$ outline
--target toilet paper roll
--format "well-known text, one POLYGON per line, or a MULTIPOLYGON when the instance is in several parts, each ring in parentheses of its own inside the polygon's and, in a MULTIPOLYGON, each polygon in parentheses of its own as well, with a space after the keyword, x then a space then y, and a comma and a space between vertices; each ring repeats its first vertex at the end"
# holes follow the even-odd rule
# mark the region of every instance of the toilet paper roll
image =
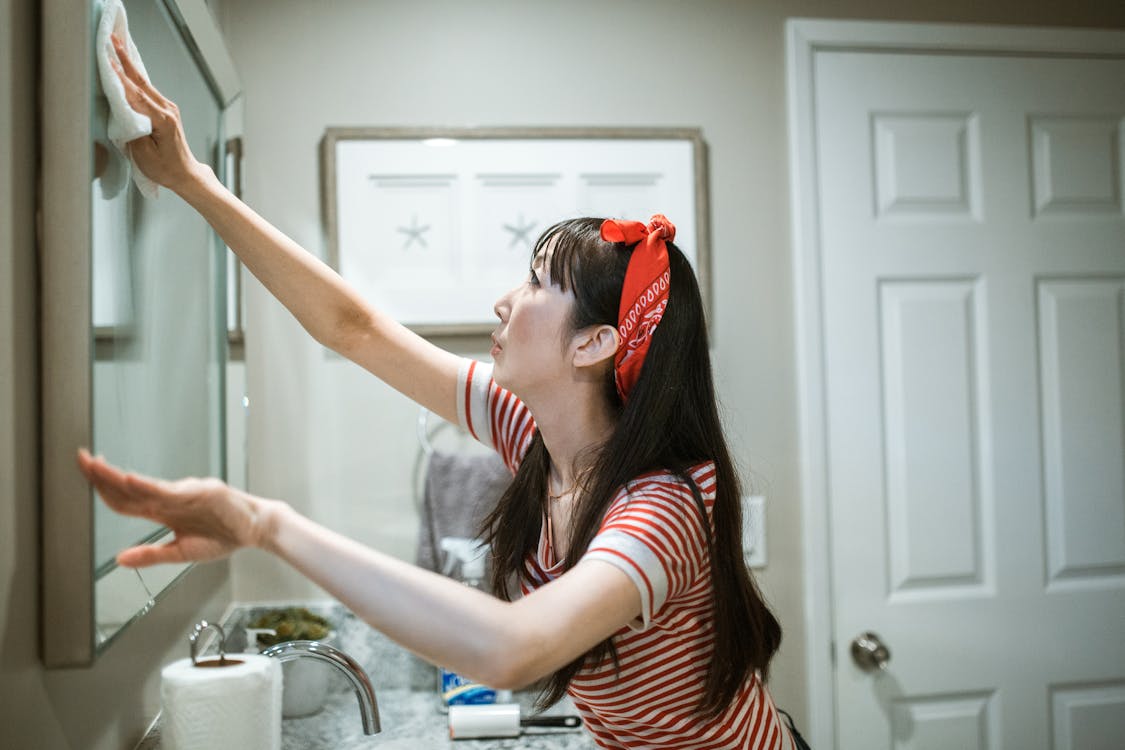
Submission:
MULTIPOLYGON (((163 668, 161 691, 163 713, 161 733, 162 747, 168 750, 212 750, 227 747, 243 750, 279 750, 281 745, 282 676, 280 662, 276 659, 255 654, 228 654, 225 660, 241 662, 230 666, 195 666, 189 658, 175 662, 163 668)), ((200 662, 217 664, 218 658, 200 662)))

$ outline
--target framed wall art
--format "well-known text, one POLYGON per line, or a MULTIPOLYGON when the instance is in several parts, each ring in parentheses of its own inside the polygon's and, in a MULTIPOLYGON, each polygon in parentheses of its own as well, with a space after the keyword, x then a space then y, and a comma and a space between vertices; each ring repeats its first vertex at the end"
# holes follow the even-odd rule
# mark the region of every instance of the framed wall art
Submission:
POLYGON ((653 213, 665 213, 677 226, 676 243, 694 265, 708 311, 710 298, 707 150, 698 129, 620 128, 329 128, 322 141, 322 195, 330 264, 375 305, 422 335, 482 335, 494 329, 493 301, 524 278, 536 238, 556 221, 577 216, 599 216, 647 221, 653 213))

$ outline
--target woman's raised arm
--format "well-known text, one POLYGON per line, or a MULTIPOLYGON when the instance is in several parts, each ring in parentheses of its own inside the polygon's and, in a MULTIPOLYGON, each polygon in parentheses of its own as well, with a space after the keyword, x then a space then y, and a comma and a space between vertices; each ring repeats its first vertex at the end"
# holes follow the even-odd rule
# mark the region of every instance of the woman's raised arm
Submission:
POLYGON ((250 271, 287 308, 317 341, 365 368, 385 382, 450 422, 457 422, 455 394, 459 357, 440 349, 371 306, 331 268, 266 221, 223 186, 208 166, 196 161, 187 144, 177 106, 161 94, 131 63, 118 38, 114 38, 118 56, 117 72, 124 85, 129 105, 152 120, 153 133, 129 143, 132 157, 145 175, 178 194, 205 218, 250 271))
POLYGON ((367 369, 389 385, 452 423, 457 423, 455 392, 460 358, 423 339, 369 304, 331 268, 279 231, 227 190, 204 164, 195 179, 176 191, 209 222, 247 267, 318 342, 367 369))

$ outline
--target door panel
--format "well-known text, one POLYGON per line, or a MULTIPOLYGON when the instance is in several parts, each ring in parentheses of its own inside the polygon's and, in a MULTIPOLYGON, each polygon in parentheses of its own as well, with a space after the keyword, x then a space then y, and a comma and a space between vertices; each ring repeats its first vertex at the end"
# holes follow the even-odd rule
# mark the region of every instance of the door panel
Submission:
POLYGON ((1125 202, 1122 193, 1125 98, 1125 60, 840 52, 816 55, 815 119, 820 207, 838 736, 842 750, 897 748, 1121 747, 1125 662, 1125 202), (856 665, 848 648, 863 631, 875 631, 892 653, 885 672, 867 673, 856 665))

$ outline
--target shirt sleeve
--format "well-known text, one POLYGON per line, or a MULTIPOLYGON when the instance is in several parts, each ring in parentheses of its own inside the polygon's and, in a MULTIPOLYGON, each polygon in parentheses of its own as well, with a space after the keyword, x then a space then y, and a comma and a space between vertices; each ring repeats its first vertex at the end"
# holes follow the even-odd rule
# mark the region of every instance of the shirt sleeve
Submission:
POLYGON ((647 482, 615 500, 583 559, 597 559, 613 564, 627 574, 638 588, 642 602, 640 622, 629 625, 634 630, 646 630, 667 602, 686 592, 707 569, 709 562, 708 544, 697 504, 691 491, 680 479, 670 476, 647 482))
POLYGON ((511 472, 515 474, 529 446, 535 430, 535 422, 525 404, 511 392, 497 385, 492 377, 492 365, 467 358, 462 360, 458 376, 458 421, 475 439, 497 451, 511 472))

